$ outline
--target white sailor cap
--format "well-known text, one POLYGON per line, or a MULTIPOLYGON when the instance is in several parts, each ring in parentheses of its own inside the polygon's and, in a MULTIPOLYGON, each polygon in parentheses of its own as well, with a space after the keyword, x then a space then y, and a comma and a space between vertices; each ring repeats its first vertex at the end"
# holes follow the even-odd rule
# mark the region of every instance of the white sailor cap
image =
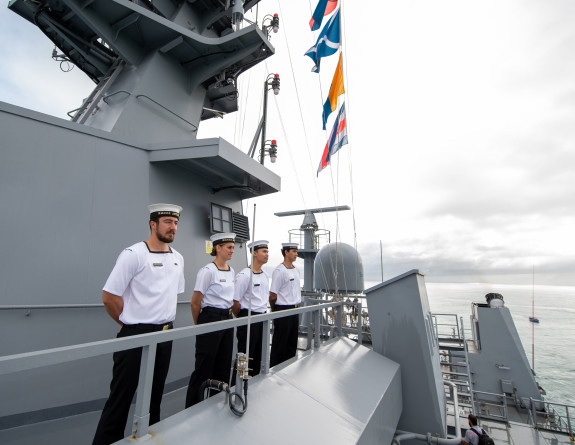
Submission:
POLYGON ((182 207, 177 205, 164 203, 154 204, 148 205, 148 209, 150 213, 150 218, 155 217, 171 216, 179 218, 182 207))
POLYGON ((298 249, 299 245, 298 243, 289 242, 287 243, 282 243, 282 248, 285 249, 298 249))
POLYGON ((211 242, 212 240, 212 245, 215 246, 219 244, 222 244, 231 242, 235 243, 235 239, 236 235, 235 233, 217 233, 219 234, 212 235, 210 238, 211 242))
POLYGON ((262 248, 268 248, 269 241, 267 240, 259 240, 248 244, 248 248, 251 249, 256 250, 262 248))

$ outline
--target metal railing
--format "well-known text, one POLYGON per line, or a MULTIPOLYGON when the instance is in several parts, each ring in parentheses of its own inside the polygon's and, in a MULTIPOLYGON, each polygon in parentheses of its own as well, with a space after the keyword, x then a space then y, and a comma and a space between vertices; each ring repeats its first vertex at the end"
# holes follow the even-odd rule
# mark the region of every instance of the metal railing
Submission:
MULTIPOLYGON (((0 376, 57 364, 72 362, 77 360, 111 354, 118 351, 142 347, 142 354, 139 381, 136 396, 136 408, 133 422, 132 435, 137 439, 142 438, 148 434, 149 424, 149 409, 156 349, 158 343, 183 339, 217 331, 247 325, 248 319, 243 317, 236 319, 179 328, 171 330, 113 339, 0 357, 0 376)), ((345 301, 326 303, 253 316, 250 321, 254 323, 263 322, 262 357, 261 373, 268 374, 269 368, 270 322, 274 319, 311 312, 313 316, 311 323, 314 334, 314 348, 320 348, 320 327, 321 311, 330 308, 338 308, 341 314, 345 301)), ((342 334, 341 317, 336 328, 337 336, 342 334)))
MULTIPOLYGON (((30 304, 8 305, 0 305, 0 311, 11 310, 40 310, 63 309, 74 309, 97 308, 103 308, 105 304, 101 303, 91 303, 69 304, 30 304)), ((191 301, 187 300, 188 301, 178 301, 177 304, 185 304, 189 305, 191 301)))
MULTIPOLYGON (((308 350, 311 346, 311 337, 310 332, 316 332, 319 328, 319 335, 325 337, 333 337, 337 331, 337 336, 350 334, 357 336, 357 342, 362 345, 364 336, 368 331, 364 322, 364 313, 362 301, 357 301, 340 300, 336 302, 342 304, 342 309, 338 308, 327 308, 321 311, 320 323, 318 328, 312 327, 308 328, 308 350)), ((325 303, 327 300, 305 296, 306 305, 311 304, 316 305, 325 303)))
POLYGON ((164 110, 174 116, 178 118, 182 121, 194 128, 193 129, 192 132, 197 132, 198 128, 198 126, 194 124, 168 108, 150 97, 144 94, 143 94, 136 95, 136 98, 139 99, 143 98, 148 100, 164 110))
MULTIPOLYGON (((312 249, 319 250, 330 243, 331 235, 329 230, 325 229, 317 229, 313 235, 313 244, 312 249)), ((305 243, 304 244, 305 235, 306 231, 302 229, 291 229, 288 231, 289 235, 289 242, 296 242, 300 245, 300 250, 304 249, 305 243)))
POLYGON ((437 313, 432 313, 432 316, 434 331, 437 338, 461 339, 463 336, 463 327, 457 314, 437 313))
POLYGON ((442 366, 442 375, 459 386, 459 394, 461 398, 460 405, 463 407, 469 407, 472 413, 475 413, 474 395, 472 377, 469 365, 468 351, 466 337, 466 332, 464 327, 463 318, 454 313, 432 313, 433 330, 439 344, 440 354, 440 362, 442 366), (449 349, 456 346, 461 349, 455 352, 449 349))
POLYGON ((507 396, 504 394, 493 393, 481 391, 471 390, 474 397, 473 409, 475 414, 478 418, 483 418, 493 420, 498 420, 507 423, 509 422, 507 405, 507 396), (480 397, 487 395, 488 399, 480 397), (497 401, 493 401, 494 397, 497 401))
POLYGON ((570 437, 574 438, 575 416, 575 406, 559 403, 534 399, 530 398, 529 416, 530 424, 537 428, 554 431, 569 434, 570 437))
POLYGON ((397 430, 395 435, 392 441, 392 445, 400 445, 401 441, 410 440, 416 440, 425 441, 429 444, 448 445, 459 445, 462 439, 459 412, 457 386, 452 382, 444 379, 443 383, 451 388, 451 400, 446 399, 446 403, 452 404, 454 408, 455 436, 454 438, 441 438, 430 435, 432 433, 422 434, 414 433, 397 430))

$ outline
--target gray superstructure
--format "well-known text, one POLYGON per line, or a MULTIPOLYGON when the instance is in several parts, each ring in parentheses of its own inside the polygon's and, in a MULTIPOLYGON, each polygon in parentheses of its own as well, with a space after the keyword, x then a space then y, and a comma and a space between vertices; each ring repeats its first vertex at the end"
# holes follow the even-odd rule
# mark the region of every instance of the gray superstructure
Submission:
MULTIPOLYGON (((193 286, 196 271, 212 259, 206 252, 206 244, 217 222, 238 233, 239 249, 231 264, 238 271, 247 265, 241 252, 250 236, 248 218, 242 214, 242 199, 280 191, 280 177, 222 138, 196 139, 197 129, 202 120, 237 110, 237 77, 275 52, 265 31, 251 24, 235 30, 231 20, 232 8, 220 1, 133 2, 120 0, 100 0, 89 2, 50 0, 42 2, 15 0, 8 7, 40 28, 97 85, 70 122, 0 102, 0 132, 3 138, 0 154, 0 200, 4 209, 0 221, 7 228, 18 219, 18 233, 4 230, 0 238, 10 257, 0 268, 0 329, 3 340, 0 349, 1 356, 112 338, 118 329, 101 308, 101 289, 121 249, 148 237, 146 206, 152 202, 176 202, 184 207, 175 246, 185 258, 187 289, 193 286)), ((110 357, 94 357, 77 363, 64 372, 56 365, 47 380, 44 370, 5 376, 0 383, 2 396, 14 402, 0 404, 0 423, 6 428, 99 409, 107 395, 110 372, 110 357)), ((177 344, 167 384, 168 388, 180 387, 193 368, 193 339, 177 344)), ((179 306, 176 322, 179 327, 192 324, 189 304, 184 301, 179 306)), ((258 1, 247 1, 244 8, 250 9, 258 1)))

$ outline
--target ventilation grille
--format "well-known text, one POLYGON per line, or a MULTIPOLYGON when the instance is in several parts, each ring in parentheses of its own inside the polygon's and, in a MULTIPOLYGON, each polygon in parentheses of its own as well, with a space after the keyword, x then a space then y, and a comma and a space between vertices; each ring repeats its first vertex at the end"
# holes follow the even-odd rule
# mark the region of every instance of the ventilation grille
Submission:
POLYGON ((236 235, 236 241, 242 242, 246 242, 250 239, 249 226, 249 221, 248 217, 239 213, 233 212, 232 219, 233 231, 236 235))

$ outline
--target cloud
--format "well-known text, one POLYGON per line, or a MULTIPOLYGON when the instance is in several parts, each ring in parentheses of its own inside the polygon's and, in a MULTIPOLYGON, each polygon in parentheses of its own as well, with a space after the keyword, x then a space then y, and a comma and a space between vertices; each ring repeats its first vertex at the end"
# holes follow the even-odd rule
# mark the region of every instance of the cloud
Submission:
POLYGON ((75 67, 68 73, 63 72, 59 63, 53 60, 51 56, 54 45, 40 30, 8 9, 4 8, 0 11, 0 23, 2 27, 2 35, 10 38, 10 44, 5 44, 0 47, 0 58, 4 61, 0 73, 0 100, 13 104, 63 118, 68 119, 66 113, 80 106, 83 98, 88 96, 95 85, 79 68, 75 67))

